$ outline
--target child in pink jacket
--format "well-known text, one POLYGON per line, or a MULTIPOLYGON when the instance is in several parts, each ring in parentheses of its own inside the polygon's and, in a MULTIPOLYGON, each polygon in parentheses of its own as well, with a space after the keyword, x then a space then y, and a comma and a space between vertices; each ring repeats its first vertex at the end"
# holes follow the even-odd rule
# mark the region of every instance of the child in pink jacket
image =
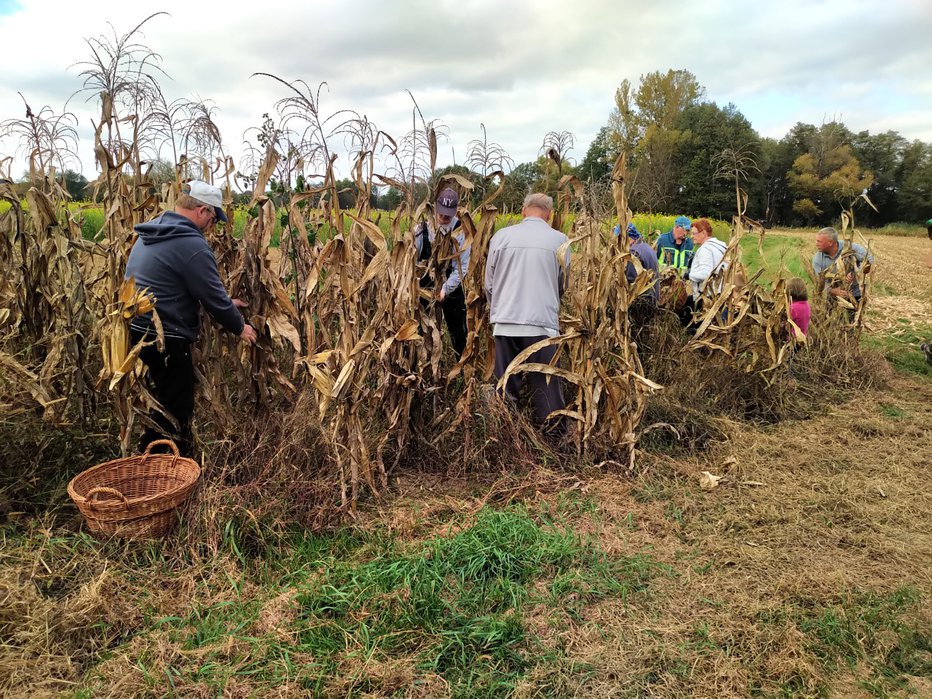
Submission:
POLYGON ((791 302, 789 314, 792 321, 799 329, 804 337, 808 335, 808 331, 811 314, 811 310, 808 300, 808 296, 806 283, 799 277, 790 279, 787 285, 787 291, 791 302))

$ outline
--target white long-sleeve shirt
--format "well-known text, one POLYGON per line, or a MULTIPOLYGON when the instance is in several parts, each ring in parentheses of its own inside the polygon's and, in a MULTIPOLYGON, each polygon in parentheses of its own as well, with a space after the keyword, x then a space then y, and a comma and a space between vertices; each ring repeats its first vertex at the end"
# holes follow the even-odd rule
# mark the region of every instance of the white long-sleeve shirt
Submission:
MULTIPOLYGON (((454 217, 448 225, 441 228, 441 235, 450 235, 450 231, 455 231, 454 240, 459 253, 452 261, 450 274, 444 282, 442 287, 445 294, 450 294, 460 285, 469 268, 471 253, 471 247, 467 247, 465 241, 465 234, 460 226, 457 230, 458 217, 454 217)), ((423 228, 426 227, 426 233, 432 248, 435 244, 436 233, 433 226, 430 222, 426 222, 424 227, 419 226, 415 238, 415 246, 419 257, 423 247, 423 228)))
POLYGON ((697 300, 702 296, 707 281, 721 264, 728 246, 716 238, 708 238, 697 250, 694 255, 688 276, 693 285, 693 297, 697 300))

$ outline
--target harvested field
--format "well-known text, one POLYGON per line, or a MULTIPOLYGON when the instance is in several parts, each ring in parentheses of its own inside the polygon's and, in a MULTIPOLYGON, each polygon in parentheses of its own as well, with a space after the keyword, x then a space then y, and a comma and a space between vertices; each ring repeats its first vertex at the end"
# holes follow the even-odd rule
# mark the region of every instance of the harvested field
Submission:
MULTIPOLYGON (((870 330, 875 333, 899 335, 903 333, 903 325, 910 329, 929 329, 932 325, 932 243, 925 237, 878 235, 871 231, 864 231, 864 237, 871 238, 877 263, 874 279, 875 291, 868 317, 870 330)), ((787 250, 800 250, 810 261, 815 248, 815 233, 776 229, 767 232, 767 236, 777 236, 795 241, 787 244, 787 250)))
MULTIPOLYGON (((473 472, 399 470, 381 499, 361 502, 355 523, 312 535, 298 528, 273 537, 250 524, 251 513, 223 509, 223 489, 211 491, 198 507, 218 508, 216 523, 223 529, 212 548, 178 538, 151 545, 98 542, 88 537, 58 490, 41 510, 6 514, 0 557, 0 692, 10 696, 475 696, 854 697, 927 696, 932 686, 932 496, 927 483, 932 450, 932 387, 927 374, 892 369, 880 362, 874 388, 799 398, 800 414, 768 426, 710 413, 699 428, 714 435, 691 443, 650 442, 637 456, 637 478, 626 477, 612 463, 574 467, 573 459, 473 472), (722 478, 708 491, 709 474, 722 478)), ((877 274, 895 298, 927 305, 929 286, 912 287, 905 274, 877 274)), ((880 268, 899 259, 909 241, 883 237, 875 241, 880 268)))

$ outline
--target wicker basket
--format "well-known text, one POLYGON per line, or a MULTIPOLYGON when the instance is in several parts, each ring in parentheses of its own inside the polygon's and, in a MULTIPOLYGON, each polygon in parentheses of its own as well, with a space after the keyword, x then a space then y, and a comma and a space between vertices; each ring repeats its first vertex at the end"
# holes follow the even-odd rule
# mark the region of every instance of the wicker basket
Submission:
POLYGON ((176 510, 192 492, 200 479, 201 469, 195 461, 181 456, 175 444, 169 440, 158 440, 149 444, 142 455, 127 457, 103 463, 86 470, 74 477, 68 485, 68 492, 87 522, 88 528, 97 534, 130 538, 155 538, 163 536, 172 529, 178 518, 176 510), (151 448, 164 444, 171 449, 171 454, 151 453, 151 448))

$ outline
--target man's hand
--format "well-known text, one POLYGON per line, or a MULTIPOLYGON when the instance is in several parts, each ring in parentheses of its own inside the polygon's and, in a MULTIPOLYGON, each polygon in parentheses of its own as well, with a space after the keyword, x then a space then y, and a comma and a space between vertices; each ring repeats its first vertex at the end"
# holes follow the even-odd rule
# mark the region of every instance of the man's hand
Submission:
POLYGON ((441 286, 440 291, 439 289, 438 297, 440 301, 443 301, 445 297, 445 289, 441 286))
POLYGON ((236 308, 241 310, 247 308, 248 308, 248 303, 237 298, 232 299, 233 304, 236 308))
POLYGON ((254 344, 257 339, 257 335, 256 331, 250 324, 246 323, 240 335, 239 336, 242 341, 250 345, 254 344))
POLYGON ((829 295, 836 297, 848 297, 848 292, 844 289, 835 287, 829 290, 829 295))

